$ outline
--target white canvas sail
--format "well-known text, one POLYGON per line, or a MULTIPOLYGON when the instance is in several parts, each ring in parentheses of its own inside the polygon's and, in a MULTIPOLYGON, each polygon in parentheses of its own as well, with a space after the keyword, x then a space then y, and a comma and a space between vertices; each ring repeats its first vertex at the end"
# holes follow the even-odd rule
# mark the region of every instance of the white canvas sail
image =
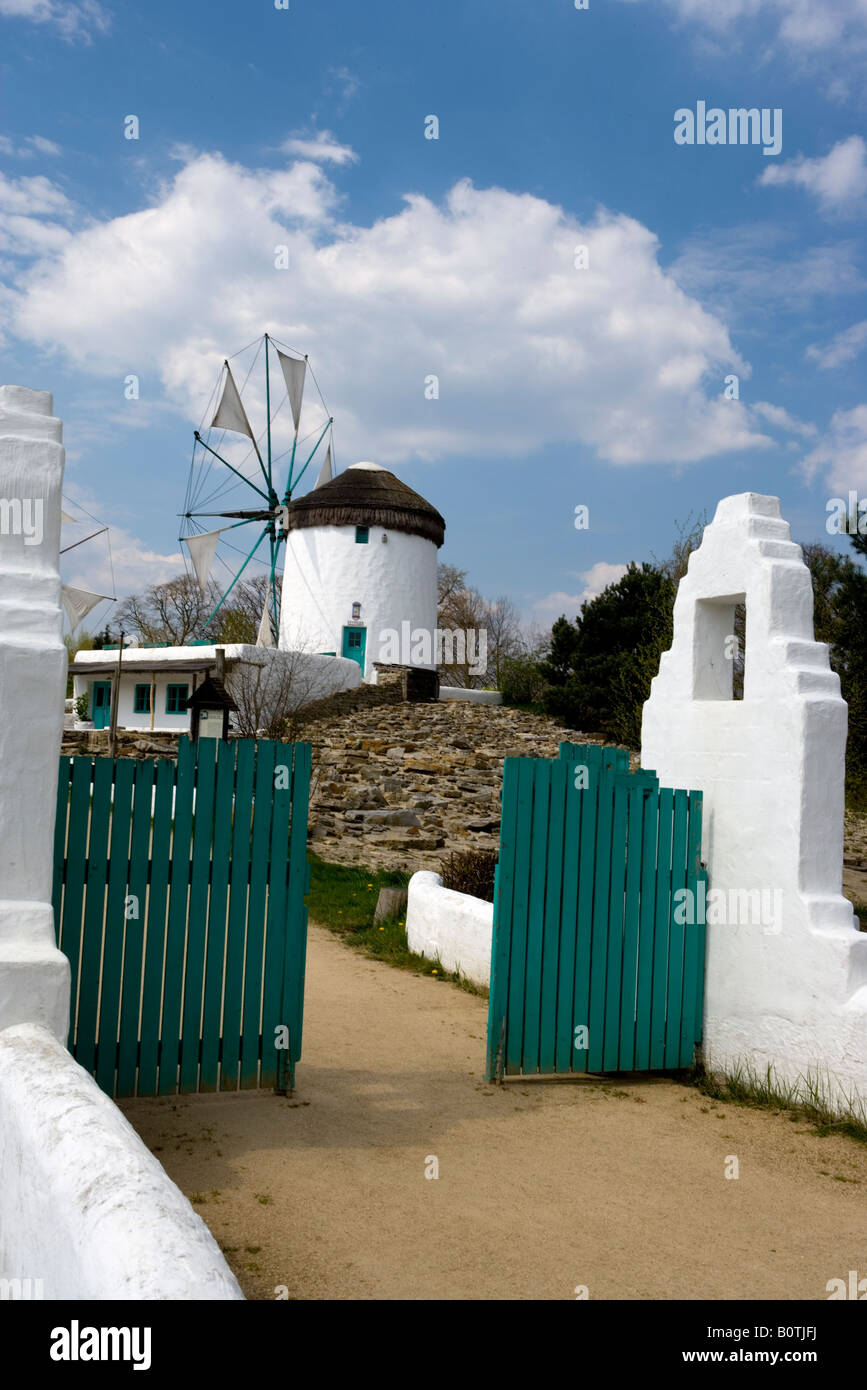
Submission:
POLYGON ((62 509, 61 510, 61 519, 62 523, 66 523, 77 524, 76 519, 71 516, 62 509))
POLYGON ((246 434, 255 443, 255 439, 229 365, 226 362, 226 379, 221 400, 212 422, 212 427, 224 428, 234 432, 246 434))
POLYGON ((184 542, 188 547, 198 583, 204 595, 207 591, 207 587, 218 540, 223 530, 228 528, 221 528, 196 536, 184 538, 184 542))
POLYGON ((333 479, 333 469, 331 447, 329 443, 324 461, 314 488, 315 490, 329 482, 333 479))
POLYGON ((300 416, 307 366, 306 359, 297 359, 289 357, 278 349, 277 352, 286 385, 291 407, 295 431, 299 428, 300 416))
POLYGON ((63 584, 61 594, 62 602, 73 632, 88 613, 100 602, 109 597, 63 584))
POLYGON ((262 613, 255 646, 269 648, 274 648, 273 634, 268 601, 266 600, 262 613))

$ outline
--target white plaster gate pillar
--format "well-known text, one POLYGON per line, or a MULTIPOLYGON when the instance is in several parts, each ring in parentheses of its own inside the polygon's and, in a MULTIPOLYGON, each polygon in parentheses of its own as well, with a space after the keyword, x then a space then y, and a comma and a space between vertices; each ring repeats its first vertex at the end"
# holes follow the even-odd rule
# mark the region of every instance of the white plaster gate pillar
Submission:
POLYGON ((858 932, 850 903, 842 895, 844 768, 847 709, 825 645, 814 641, 812 579, 775 498, 748 493, 722 499, 678 588, 672 648, 664 654, 643 713, 641 762, 666 785, 704 792, 703 858, 708 867, 707 954, 703 1048, 708 1065, 729 1069, 740 1062, 764 1074, 768 1065, 790 1083, 811 1075, 837 1100, 855 1095, 867 1103, 867 934, 858 932), (746 658, 743 700, 732 699, 734 612, 737 602, 746 603, 746 658))
POLYGON ((52 394, 9 385, 0 387, 0 1030, 19 1023, 43 1024, 65 1043, 69 1008, 69 964, 56 948, 52 906, 53 838, 67 656, 61 638, 59 547, 64 456, 61 420, 52 417, 52 394))

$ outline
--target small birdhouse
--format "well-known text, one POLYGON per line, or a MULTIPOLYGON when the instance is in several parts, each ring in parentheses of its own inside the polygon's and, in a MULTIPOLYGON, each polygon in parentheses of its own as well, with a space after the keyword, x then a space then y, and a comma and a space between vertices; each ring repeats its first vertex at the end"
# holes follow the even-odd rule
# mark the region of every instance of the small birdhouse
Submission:
POLYGON ((213 738, 226 740, 228 736, 230 711, 237 710, 237 706, 219 679, 208 676, 188 700, 187 705, 191 716, 190 733, 193 740, 204 738, 213 738))

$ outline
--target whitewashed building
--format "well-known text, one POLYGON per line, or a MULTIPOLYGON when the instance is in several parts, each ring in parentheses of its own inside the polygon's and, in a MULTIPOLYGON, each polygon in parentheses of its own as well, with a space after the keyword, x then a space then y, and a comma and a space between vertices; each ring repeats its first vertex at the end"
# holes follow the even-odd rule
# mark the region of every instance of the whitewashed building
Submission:
POLYGON ((366 681, 375 680, 375 662, 436 668, 432 645, 437 623, 437 551, 444 541, 445 521, 437 510, 392 473, 372 462, 359 462, 288 507, 279 647, 341 656, 357 662, 366 681), (427 634, 427 652, 412 648, 412 633, 427 634))

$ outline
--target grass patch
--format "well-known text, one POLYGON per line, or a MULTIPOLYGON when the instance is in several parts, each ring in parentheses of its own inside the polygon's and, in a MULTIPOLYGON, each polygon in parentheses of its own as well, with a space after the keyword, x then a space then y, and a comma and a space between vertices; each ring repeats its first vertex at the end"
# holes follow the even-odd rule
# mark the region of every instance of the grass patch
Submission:
POLYGON ((746 1065, 736 1067, 730 1072, 709 1072, 700 1064, 687 1073, 686 1084, 697 1087, 703 1094, 720 1103, 732 1103, 754 1108, 768 1109, 788 1116, 792 1121, 803 1120, 812 1125, 819 1136, 842 1135, 867 1144, 867 1111, 862 1101, 854 1095, 838 1101, 832 1098, 831 1089, 817 1074, 802 1075, 795 1083, 781 1079, 769 1065, 764 1073, 746 1065))
POLYGON ((454 984, 468 993, 487 998, 488 990, 473 983, 459 973, 446 970, 440 962, 409 950, 404 917, 387 920, 374 925, 373 919, 380 887, 406 888, 410 875, 397 870, 375 870, 327 863, 311 852, 308 856, 311 868, 311 877, 308 901, 310 919, 338 934, 345 943, 369 957, 408 971, 454 984))

